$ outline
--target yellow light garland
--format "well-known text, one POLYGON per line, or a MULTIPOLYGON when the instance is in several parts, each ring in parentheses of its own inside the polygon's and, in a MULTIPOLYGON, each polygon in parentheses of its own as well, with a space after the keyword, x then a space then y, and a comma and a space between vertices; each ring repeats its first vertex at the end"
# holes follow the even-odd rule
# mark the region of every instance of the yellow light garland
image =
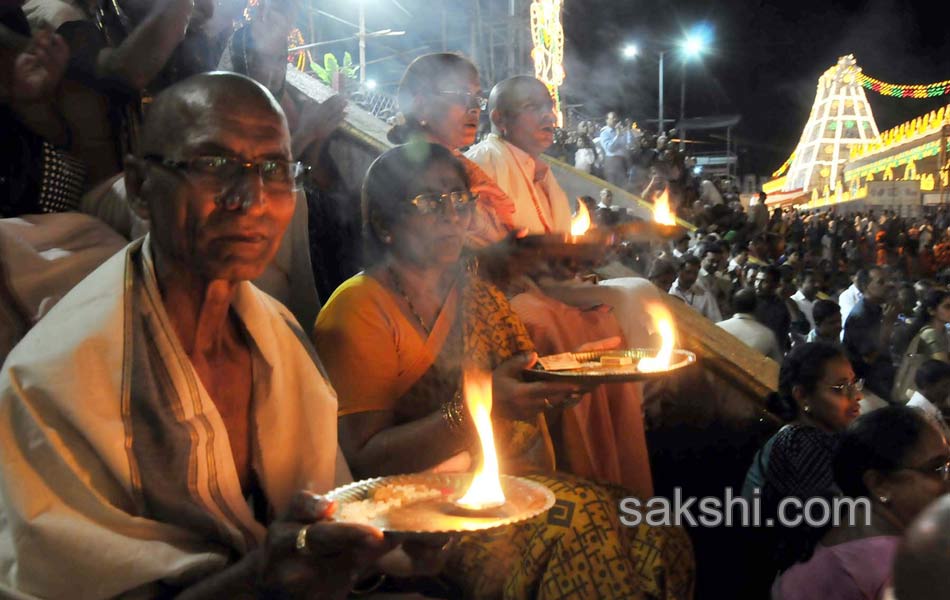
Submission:
POLYGON ((535 68, 535 76, 547 86, 554 102, 559 127, 563 125, 558 87, 562 86, 565 76, 563 65, 564 43, 564 35, 561 19, 562 0, 534 0, 530 8, 531 30, 533 45, 531 55, 535 68))
POLYGON ((857 77, 858 83, 867 89, 874 91, 880 94, 893 97, 922 99, 941 96, 950 94, 950 80, 926 84, 892 84, 881 81, 860 72, 857 77))

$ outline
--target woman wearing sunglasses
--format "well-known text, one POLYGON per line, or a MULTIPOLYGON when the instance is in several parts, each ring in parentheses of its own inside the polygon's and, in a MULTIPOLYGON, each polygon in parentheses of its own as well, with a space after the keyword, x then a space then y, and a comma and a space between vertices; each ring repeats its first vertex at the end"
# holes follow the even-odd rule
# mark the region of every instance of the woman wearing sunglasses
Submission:
POLYGON ((472 468, 479 446, 462 399, 462 365, 473 365, 491 374, 493 395, 492 416, 496 446, 503 472, 528 475, 545 483, 568 509, 560 518, 541 517, 505 532, 507 536, 475 535, 463 537, 446 576, 469 597, 556 597, 569 578, 571 586, 582 585, 587 597, 687 598, 691 595, 693 562, 690 544, 682 529, 622 526, 618 523, 618 503, 627 493, 619 488, 598 485, 555 472, 555 457, 546 421, 584 390, 571 384, 525 383, 520 373, 535 362, 531 340, 501 292, 468 272, 460 257, 474 202, 463 165, 443 146, 418 141, 388 151, 370 166, 363 188, 364 236, 367 270, 344 283, 329 300, 317 319, 313 340, 339 398, 339 443, 356 478, 416 472, 432 469, 463 471, 472 468), (596 541, 583 539, 584 532, 596 532, 596 541), (590 543, 598 548, 594 554, 581 550, 590 543), (599 561, 598 556, 618 557, 616 561, 599 561))
MULTIPOLYGON (((772 436, 756 454, 744 481, 743 496, 751 502, 760 501, 762 518, 778 523, 778 508, 783 499, 792 497, 805 501, 814 497, 831 498, 840 494, 833 477, 832 462, 840 434, 860 413, 859 402, 862 397, 863 381, 856 378, 850 363, 840 347, 822 342, 812 342, 794 347, 785 358, 780 370, 778 392, 768 399, 769 410, 790 422, 772 436)), ((796 527, 761 528, 749 530, 750 573, 754 573, 745 582, 758 598, 770 586, 776 574, 807 558, 825 530, 803 524, 796 527)))
MULTIPOLYGON (((833 462, 835 480, 846 498, 868 498, 869 504, 861 506, 851 514, 841 514, 841 522, 824 535, 808 561, 793 566, 776 581, 772 597, 776 600, 867 598, 874 599, 883 598, 889 581, 894 554, 906 526, 929 504, 950 490, 950 449, 942 435, 919 409, 898 405, 883 408, 859 417, 843 433, 833 462)), ((934 589, 935 597, 942 594, 934 589)))

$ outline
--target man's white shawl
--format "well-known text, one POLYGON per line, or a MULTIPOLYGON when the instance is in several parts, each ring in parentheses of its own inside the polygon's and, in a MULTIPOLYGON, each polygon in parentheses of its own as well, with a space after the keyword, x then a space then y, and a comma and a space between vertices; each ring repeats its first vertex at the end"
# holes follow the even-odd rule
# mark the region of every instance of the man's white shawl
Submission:
MULTIPOLYGON (((0 587, 42 597, 101 598, 125 594, 137 597, 167 593, 218 570, 263 542, 266 531, 243 496, 224 423, 180 344, 161 301, 146 239, 130 244, 82 281, 40 321, 10 354, 0 376, 0 587)), ((253 357, 252 464, 271 515, 283 513, 296 490, 326 491, 350 476, 337 448, 336 398, 298 324, 283 306, 247 282, 239 286, 233 308, 246 329, 253 357)))

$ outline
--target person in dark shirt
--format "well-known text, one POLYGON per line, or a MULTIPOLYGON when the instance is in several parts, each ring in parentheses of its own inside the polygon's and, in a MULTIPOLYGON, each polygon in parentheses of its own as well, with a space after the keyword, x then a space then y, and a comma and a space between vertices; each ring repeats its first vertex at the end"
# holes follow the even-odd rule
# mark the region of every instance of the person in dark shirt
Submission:
POLYGON ((755 281, 755 288, 758 299, 755 314, 757 320, 768 327, 774 332, 783 352, 787 352, 790 346, 789 334, 791 325, 791 318, 785 301, 777 295, 781 277, 781 271, 776 266, 767 266, 758 271, 755 281))
POLYGON ((886 400, 890 398, 895 374, 895 370, 890 356, 889 343, 899 308, 895 302, 887 306, 886 301, 893 291, 893 284, 889 282, 883 269, 873 268, 865 272, 859 272, 856 284, 863 296, 850 313, 844 325, 844 333, 843 342, 849 358, 858 376, 865 379, 867 387, 875 394, 886 400))
POLYGON ((29 25, 18 1, 0 3, 0 133, 0 217, 6 218, 22 215, 75 210, 84 187, 86 172, 84 165, 63 151, 70 137, 69 129, 49 99, 59 85, 70 57, 69 49, 62 37, 46 29, 40 29, 31 37, 29 25))

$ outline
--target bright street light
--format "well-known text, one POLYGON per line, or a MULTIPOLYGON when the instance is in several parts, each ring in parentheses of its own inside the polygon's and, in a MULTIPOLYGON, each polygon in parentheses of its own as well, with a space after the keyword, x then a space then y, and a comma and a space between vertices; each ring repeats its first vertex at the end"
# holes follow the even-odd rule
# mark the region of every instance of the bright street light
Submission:
POLYGON ((366 82, 366 88, 371 91, 375 90, 377 86, 377 85, 376 81, 372 79, 368 79, 366 82))
POLYGON ((683 49, 687 57, 695 57, 706 51, 706 41, 697 35, 689 35, 682 43, 683 49))
MULTIPOLYGON (((681 81, 680 114, 680 121, 684 119, 685 107, 685 66, 688 59, 697 57, 709 50, 709 44, 711 33, 706 27, 701 25, 694 28, 693 32, 686 35, 678 45, 683 61, 683 72, 681 81)), ((672 50, 670 49, 656 51, 658 58, 658 133, 662 133, 664 126, 663 98, 664 92, 664 61, 665 55, 672 50)), ((622 47, 621 52, 623 58, 629 60, 637 57, 640 53, 640 49, 636 44, 630 43, 622 47)), ((683 132, 679 132, 681 140, 681 148, 685 142, 683 132)))

